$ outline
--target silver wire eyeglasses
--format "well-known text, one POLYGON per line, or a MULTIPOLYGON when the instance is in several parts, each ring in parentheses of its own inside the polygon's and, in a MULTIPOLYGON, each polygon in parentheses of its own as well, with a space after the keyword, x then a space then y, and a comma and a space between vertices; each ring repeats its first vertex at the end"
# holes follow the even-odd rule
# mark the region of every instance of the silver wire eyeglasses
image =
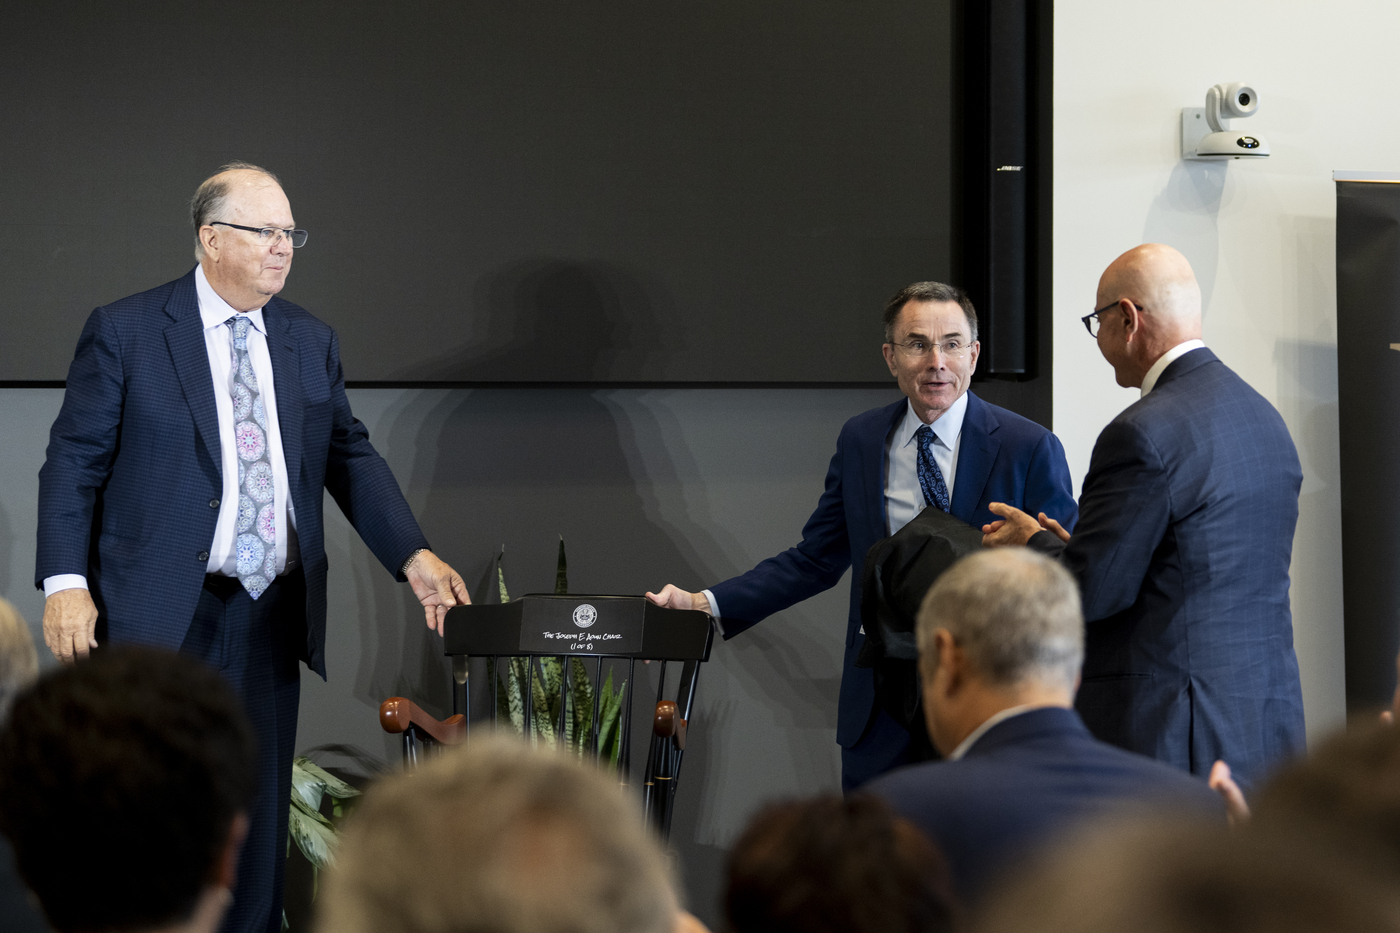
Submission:
POLYGON ((221 225, 250 232, 256 235, 260 246, 274 246, 281 242, 283 237, 289 240, 293 248, 300 248, 306 243, 308 236, 308 231, 301 229, 287 229, 271 227, 258 228, 225 222, 213 221, 208 225, 221 225))
POLYGON ((916 338, 905 343, 893 343, 892 345, 905 356, 912 359, 920 359, 928 356, 936 349, 945 357, 957 358, 965 355, 971 345, 952 338, 937 344, 916 338))

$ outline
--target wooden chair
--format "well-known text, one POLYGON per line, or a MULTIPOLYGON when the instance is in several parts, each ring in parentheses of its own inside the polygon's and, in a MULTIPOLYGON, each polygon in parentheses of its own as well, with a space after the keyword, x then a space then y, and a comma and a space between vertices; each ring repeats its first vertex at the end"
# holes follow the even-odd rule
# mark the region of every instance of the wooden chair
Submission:
POLYGON ((523 683, 519 726, 535 742, 540 731, 555 736, 570 736, 571 727, 586 723, 586 733, 571 740, 582 753, 598 759, 602 747, 613 748, 612 730, 603 742, 602 704, 605 668, 615 674, 626 668, 626 685, 617 727, 617 771, 620 784, 630 784, 633 696, 638 660, 660 664, 649 751, 642 784, 645 817, 664 838, 668 838, 679 774, 693 708, 700 663, 708 660, 714 632, 713 618, 704 612, 664 609, 641 597, 530 594, 505 604, 455 607, 448 612, 445 625, 445 653, 453 659, 453 716, 439 722, 404 697, 390 698, 380 708, 380 721, 386 732, 403 734, 404 765, 409 766, 442 747, 471 741, 469 658, 485 658, 490 687, 487 721, 492 728, 499 721, 501 684, 523 683), (681 664, 674 698, 667 698, 668 665, 681 664), (556 708, 548 720, 540 720, 537 696, 556 708), (592 697, 591 716, 576 707, 578 696, 592 697), (579 677, 587 677, 590 686, 579 689, 579 677), (552 696, 543 696, 546 683, 552 696))

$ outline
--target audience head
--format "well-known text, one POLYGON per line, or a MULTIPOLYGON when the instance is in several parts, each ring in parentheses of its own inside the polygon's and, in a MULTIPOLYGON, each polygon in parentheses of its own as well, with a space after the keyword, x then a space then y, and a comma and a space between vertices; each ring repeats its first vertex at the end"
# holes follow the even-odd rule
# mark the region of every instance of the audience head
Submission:
POLYGON ((4 721, 15 697, 35 680, 38 670, 38 658, 36 648, 26 622, 12 604, 0 597, 0 724, 4 721))
POLYGON ((1345 848, 1369 847, 1375 850, 1373 860, 1388 860, 1393 869, 1400 869, 1400 727, 1376 725, 1349 730, 1336 736, 1274 777, 1253 802, 1253 823, 1264 829, 1299 825, 1319 835, 1334 839, 1345 848))
POLYGON ((1095 306, 1099 311, 1097 341, 1102 354, 1114 368, 1118 384, 1127 387, 1138 387, 1154 362, 1164 353, 1180 343, 1201 337, 1201 292, 1189 263, 1179 251, 1161 244, 1143 244, 1121 255, 1110 264, 1100 279, 1095 306))
POLYGON ((88 661, 48 673, 18 698, 0 736, 0 829, 12 842, 19 871, 40 902, 53 928, 61 933, 152 930, 190 922, 213 929, 227 904, 238 847, 246 827, 245 812, 255 790, 256 742, 236 696, 217 672, 179 656, 151 649, 117 648, 95 654, 88 661))
POLYGON ((638 804, 621 791, 614 776, 569 756, 498 737, 473 738, 468 748, 447 753, 406 774, 386 780, 371 789, 345 825, 336 861, 318 895, 319 928, 327 933, 376 933, 383 930, 423 933, 486 931, 493 933, 669 933, 678 916, 664 855, 644 826, 638 804))
POLYGON ((1083 658, 1084 628, 1078 588, 1070 574, 1058 563, 1025 548, 998 548, 966 556, 942 574, 926 596, 919 611, 917 626, 925 714, 934 744, 946 755, 989 716, 1010 706, 1071 706, 1083 658))
POLYGON ((1183 933, 1363 933, 1400 933, 1400 894, 1366 865, 1316 850, 1308 836, 1288 833, 1236 832, 1174 820, 1109 824, 1086 836, 1076 837, 987 901, 989 907, 976 927, 977 933, 1183 933))
POLYGON ((951 930, 954 920, 950 880, 945 863, 930 841, 914 825, 898 817, 879 799, 857 794, 850 797, 831 796, 767 807, 753 819, 729 855, 725 910, 729 929, 736 933, 908 933, 951 930))

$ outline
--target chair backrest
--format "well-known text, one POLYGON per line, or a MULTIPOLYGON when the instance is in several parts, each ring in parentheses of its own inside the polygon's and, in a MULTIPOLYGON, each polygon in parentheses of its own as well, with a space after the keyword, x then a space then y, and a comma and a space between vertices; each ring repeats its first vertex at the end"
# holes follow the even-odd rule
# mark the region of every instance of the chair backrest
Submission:
POLYGON ((660 608, 643 597, 530 594, 504 604, 456 606, 447 613, 443 649, 453 660, 454 717, 440 724, 403 698, 393 698, 380 709, 385 730, 404 733, 405 763, 415 762, 422 748, 470 740, 471 720, 468 657, 485 658, 489 682, 489 722, 505 723, 533 741, 564 742, 582 754, 615 761, 621 784, 630 783, 632 699, 626 692, 635 682, 637 660, 660 662, 653 730, 643 784, 646 815, 664 838, 668 834, 676 786, 701 663, 709 659, 715 623, 707 613, 660 608), (666 697, 667 667, 673 661, 683 665, 673 700, 666 697))

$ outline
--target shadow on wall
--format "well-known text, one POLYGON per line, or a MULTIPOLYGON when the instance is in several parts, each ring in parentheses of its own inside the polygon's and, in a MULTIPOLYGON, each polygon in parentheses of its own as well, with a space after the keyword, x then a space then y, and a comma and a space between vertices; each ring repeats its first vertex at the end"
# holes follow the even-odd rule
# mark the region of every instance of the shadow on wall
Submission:
MULTIPOLYGON (((697 463, 671 399, 681 391, 540 387, 407 391, 384 413, 375 443, 396 455, 400 479, 434 549, 461 571, 479 602, 492 592, 491 559, 506 544, 506 574, 512 595, 552 590, 559 534, 567 541, 571 592, 638 594, 670 581, 699 588, 747 568, 748 549, 712 517, 712 477, 697 463)), ((743 828, 755 791, 732 793, 740 781, 773 795, 809 793, 837 786, 833 740, 842 643, 839 633, 778 618, 731 644, 718 643, 701 674, 694 737, 686 758, 672 836, 696 910, 709 918, 724 846, 743 828)), ((613 294, 628 287, 615 273, 600 278, 596 268, 547 264, 502 276, 493 287, 521 298, 509 311, 509 327, 493 316, 486 333, 511 335, 500 345, 459 364, 464 368, 511 374, 544 362, 555 380, 584 379, 610 363, 614 336, 622 329, 628 341, 647 343, 645 324, 618 322, 613 294)), ((450 712, 449 669, 436 634, 428 631, 387 576, 368 569, 354 574, 361 637, 354 696, 372 709, 387 695, 410 696, 439 718, 450 712)), ((639 667, 632 687, 634 770, 643 765, 659 666, 639 667)), ((733 456, 773 442, 768 435, 734 440, 733 456)), ((724 407, 736 398, 718 391, 710 417, 725 422, 724 407)), ((474 714, 484 712, 485 694, 474 690, 474 714)), ((474 684, 484 684, 484 663, 474 670, 474 684)), ((824 460, 811 464, 818 477, 824 460)), ((789 533, 796 541, 800 518, 789 533)))
POLYGON ((470 321, 463 323, 473 337, 442 352, 423 367, 395 372, 393 379, 475 382, 581 382, 615 380, 665 379, 667 355, 681 350, 685 335, 670 333, 663 347, 657 311, 670 318, 672 300, 664 287, 638 271, 609 263, 566 261, 538 258, 511 264, 482 277, 474 291, 470 321))
POLYGON ((1208 311, 1217 273, 1219 250, 1218 218, 1227 176, 1227 162, 1198 162, 1181 160, 1176 163, 1165 186, 1151 204, 1143 230, 1142 242, 1157 242, 1172 246, 1182 252, 1191 263, 1201 288, 1203 316, 1208 311))

